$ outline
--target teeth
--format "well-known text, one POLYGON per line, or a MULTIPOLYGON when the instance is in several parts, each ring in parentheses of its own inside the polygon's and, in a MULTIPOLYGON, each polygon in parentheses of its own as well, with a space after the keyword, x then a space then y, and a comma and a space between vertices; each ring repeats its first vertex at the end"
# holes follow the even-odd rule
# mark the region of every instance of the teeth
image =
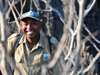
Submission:
POLYGON ((28 33, 28 34, 32 34, 34 32, 31 31, 29 32, 28 33))

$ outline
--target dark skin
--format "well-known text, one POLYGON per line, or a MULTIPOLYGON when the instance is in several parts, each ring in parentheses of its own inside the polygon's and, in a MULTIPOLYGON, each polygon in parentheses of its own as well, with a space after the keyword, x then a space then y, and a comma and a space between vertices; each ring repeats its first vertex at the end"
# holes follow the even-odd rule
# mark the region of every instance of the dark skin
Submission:
POLYGON ((40 35, 40 31, 42 26, 42 22, 39 21, 32 18, 26 18, 22 20, 20 24, 22 29, 22 31, 26 36, 27 39, 29 43, 30 48, 32 49, 35 44, 37 44, 38 40, 39 42, 40 35))

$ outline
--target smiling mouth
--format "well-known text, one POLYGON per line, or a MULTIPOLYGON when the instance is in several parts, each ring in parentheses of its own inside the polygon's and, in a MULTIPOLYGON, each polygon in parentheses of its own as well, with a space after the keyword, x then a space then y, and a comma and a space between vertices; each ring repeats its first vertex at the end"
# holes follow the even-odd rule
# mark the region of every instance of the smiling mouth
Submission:
POLYGON ((31 35, 35 32, 31 31, 28 31, 27 34, 29 35, 31 35))

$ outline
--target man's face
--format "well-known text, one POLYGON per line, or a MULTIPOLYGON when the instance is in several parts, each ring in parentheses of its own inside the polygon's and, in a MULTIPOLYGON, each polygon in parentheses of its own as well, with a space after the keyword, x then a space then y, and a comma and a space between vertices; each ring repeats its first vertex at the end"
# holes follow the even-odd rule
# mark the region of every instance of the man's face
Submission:
POLYGON ((21 21, 20 26, 21 24, 22 31, 26 36, 28 39, 37 38, 39 36, 40 30, 42 26, 42 22, 36 20, 31 18, 25 18, 25 19, 21 21))

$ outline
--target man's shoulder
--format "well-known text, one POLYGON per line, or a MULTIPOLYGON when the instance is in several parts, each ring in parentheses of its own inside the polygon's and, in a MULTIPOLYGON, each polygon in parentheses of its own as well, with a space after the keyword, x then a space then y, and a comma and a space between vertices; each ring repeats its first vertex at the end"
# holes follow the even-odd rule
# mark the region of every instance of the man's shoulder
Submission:
POLYGON ((51 37, 50 41, 52 45, 53 44, 57 49, 59 43, 57 39, 55 37, 51 37))
POLYGON ((58 43, 59 43, 57 39, 55 37, 51 37, 50 42, 55 44, 58 43))
POLYGON ((10 36, 9 36, 7 40, 10 41, 8 40, 12 40, 18 38, 18 36, 22 35, 18 33, 14 33, 10 36))

